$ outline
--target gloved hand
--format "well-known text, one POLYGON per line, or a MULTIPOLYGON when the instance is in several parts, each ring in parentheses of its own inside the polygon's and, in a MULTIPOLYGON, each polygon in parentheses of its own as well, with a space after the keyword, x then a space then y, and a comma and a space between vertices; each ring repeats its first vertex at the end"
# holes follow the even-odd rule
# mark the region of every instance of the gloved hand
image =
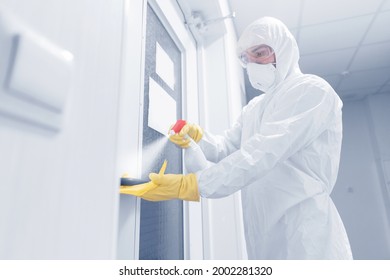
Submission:
POLYGON ((174 134, 169 137, 170 141, 174 143, 183 148, 188 148, 190 145, 190 139, 188 139, 188 136, 192 138, 196 143, 200 141, 203 135, 203 129, 199 126, 195 124, 191 124, 187 123, 187 124, 183 126, 179 133, 174 134))
POLYGON ((180 199, 190 201, 199 201, 200 199, 197 180, 196 175, 192 173, 187 175, 177 174, 161 174, 151 173, 149 176, 153 184, 158 186, 151 192, 145 193, 142 197, 147 200, 156 201, 174 199, 180 199))
POLYGON ((200 199, 196 175, 192 173, 187 175, 177 174, 164 174, 167 162, 165 161, 159 173, 151 173, 148 177, 152 180, 147 183, 134 186, 120 188, 120 193, 134 195, 150 201, 159 201, 175 199, 179 199, 191 201, 199 201, 200 199))

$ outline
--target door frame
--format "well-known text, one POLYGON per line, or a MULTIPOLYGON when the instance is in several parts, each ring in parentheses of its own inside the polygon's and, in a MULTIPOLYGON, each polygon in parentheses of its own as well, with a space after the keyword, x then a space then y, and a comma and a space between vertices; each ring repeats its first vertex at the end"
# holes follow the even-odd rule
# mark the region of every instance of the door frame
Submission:
MULTIPOLYGON (((199 122, 198 99, 198 82, 197 49, 196 43, 190 32, 186 27, 183 15, 176 1, 158 0, 144 0, 140 1, 124 0, 124 10, 121 79, 121 88, 119 110, 118 171, 118 175, 130 171, 131 175, 139 178, 141 174, 142 162, 142 141, 144 85, 146 26, 146 19, 147 3, 151 6, 178 47, 182 54, 182 110, 183 118, 193 122, 199 122), (134 120, 130 125, 128 119, 134 120)), ((117 257, 121 259, 139 259, 140 205, 140 199, 132 198, 126 198, 124 210, 120 205, 119 216, 119 231, 117 243, 117 257)), ((200 203, 189 202, 183 201, 183 209, 184 259, 203 259, 202 208, 200 203)))

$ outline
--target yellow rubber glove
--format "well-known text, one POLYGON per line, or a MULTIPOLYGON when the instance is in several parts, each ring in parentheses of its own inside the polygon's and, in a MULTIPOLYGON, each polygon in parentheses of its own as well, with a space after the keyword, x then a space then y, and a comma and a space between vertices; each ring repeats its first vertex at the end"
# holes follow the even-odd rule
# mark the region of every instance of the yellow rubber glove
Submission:
POLYGON ((159 173, 151 173, 148 177, 152 180, 147 183, 134 186, 120 187, 120 193, 134 195, 150 201, 159 201, 175 199, 179 199, 191 201, 199 201, 200 198, 197 181, 195 174, 181 175, 183 174, 164 174, 167 163, 165 160, 159 173))
POLYGON ((179 133, 174 134, 169 137, 170 141, 183 148, 188 148, 190 144, 190 139, 188 139, 188 136, 192 138, 196 143, 200 141, 203 136, 203 129, 199 126, 195 124, 188 124, 187 122, 187 124, 183 126, 179 133))

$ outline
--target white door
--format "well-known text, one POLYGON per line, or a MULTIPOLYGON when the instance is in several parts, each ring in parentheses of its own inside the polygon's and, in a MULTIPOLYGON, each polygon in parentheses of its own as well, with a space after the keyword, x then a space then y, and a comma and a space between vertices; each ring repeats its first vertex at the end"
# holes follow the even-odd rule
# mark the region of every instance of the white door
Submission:
MULTIPOLYGON (((178 6, 175 1, 143 1, 142 5, 127 1, 125 12, 126 16, 124 31, 123 57, 119 147, 120 161, 119 166, 120 172, 129 172, 130 176, 146 179, 149 173, 158 171, 164 159, 168 159, 168 173, 183 173, 181 150, 165 140, 164 130, 160 131, 149 122, 155 113, 159 114, 156 110, 150 111, 152 101, 151 90, 163 99, 172 99, 175 103, 175 119, 182 118, 198 121, 197 106, 197 72, 195 43, 185 26, 178 6), (181 101, 191 101, 191 109, 187 108, 187 104, 181 101), (173 71, 172 75, 168 72, 173 71)), ((203 258, 198 248, 202 248, 201 233, 201 225, 196 226, 198 230, 194 233, 188 227, 195 227, 192 221, 201 221, 197 217, 201 216, 200 206, 176 200, 167 202, 149 202, 122 194, 120 204, 118 246, 118 259, 168 259, 203 258)), ((167 108, 167 114, 172 112, 167 108)))

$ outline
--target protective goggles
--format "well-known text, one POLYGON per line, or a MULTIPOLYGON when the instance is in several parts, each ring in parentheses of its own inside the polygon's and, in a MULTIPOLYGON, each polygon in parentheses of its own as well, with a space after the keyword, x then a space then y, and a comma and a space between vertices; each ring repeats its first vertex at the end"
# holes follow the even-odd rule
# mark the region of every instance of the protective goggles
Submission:
POLYGON ((273 59, 274 51, 272 48, 267 45, 258 45, 253 47, 252 47, 242 52, 239 57, 241 63, 245 68, 248 63, 267 64, 276 62, 273 59))

